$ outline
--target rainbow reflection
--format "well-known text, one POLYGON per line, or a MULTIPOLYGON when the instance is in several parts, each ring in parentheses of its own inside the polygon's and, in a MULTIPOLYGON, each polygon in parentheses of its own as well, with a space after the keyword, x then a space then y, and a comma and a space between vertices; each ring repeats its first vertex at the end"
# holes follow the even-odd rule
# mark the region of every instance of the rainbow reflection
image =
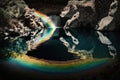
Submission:
POLYGON ((21 56, 20 56, 15 59, 16 58, 10 58, 9 62, 17 64, 23 67, 26 67, 28 69, 32 69, 37 70, 41 72, 57 73, 69 73, 78 72, 87 71, 92 69, 99 68, 101 66, 103 66, 109 63, 111 60, 110 58, 97 59, 79 60, 63 61, 53 61, 41 59, 37 59, 37 58, 25 55, 21 56))
POLYGON ((51 38, 56 29, 56 26, 55 25, 50 18, 46 15, 38 11, 34 11, 36 12, 34 14, 41 19, 46 26, 47 28, 47 30, 45 31, 43 36, 38 38, 35 42, 35 46, 39 46, 41 44, 45 42, 51 38))
MULTIPOLYGON (((37 70, 41 72, 46 72, 53 73, 57 74, 55 73, 67 73, 80 72, 85 71, 99 67, 105 65, 111 61, 111 59, 110 58, 94 59, 95 58, 83 60, 77 59, 79 60, 63 61, 52 61, 41 59, 37 59, 37 58, 26 55, 21 55, 15 58, 11 58, 10 57, 9 62, 13 64, 18 64, 20 66, 26 67, 27 69, 30 68, 28 69, 33 69, 37 70)), ((56 28, 56 27, 49 17, 48 17, 44 14, 37 11, 35 11, 35 15, 41 18, 43 22, 47 25, 48 28, 46 32, 43 36, 43 37, 38 39, 36 42, 36 44, 37 46, 51 38, 51 37, 53 34, 56 28)))

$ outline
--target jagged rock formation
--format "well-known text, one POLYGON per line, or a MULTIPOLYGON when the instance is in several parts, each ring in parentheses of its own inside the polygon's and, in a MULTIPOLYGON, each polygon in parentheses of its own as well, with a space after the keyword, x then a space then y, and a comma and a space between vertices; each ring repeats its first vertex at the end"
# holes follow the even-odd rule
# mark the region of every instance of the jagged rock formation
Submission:
POLYGON ((67 5, 63 10, 60 15, 63 18, 68 17, 66 18, 70 18, 69 19, 66 23, 64 27, 80 27, 89 28, 93 28, 97 30, 106 30, 111 31, 116 30, 120 30, 119 26, 120 24, 119 25, 120 19, 119 20, 120 10, 120 2, 117 0, 69 0, 67 5), (78 15, 74 15, 78 13, 79 13, 78 15))
MULTIPOLYGON (((104 3, 109 5, 104 5, 105 6, 108 8, 104 10, 100 13, 102 14, 98 14, 101 12, 96 12, 97 9, 101 9, 101 8, 103 5, 101 6, 100 7, 95 4, 96 3, 100 1, 101 1, 103 0, 96 1, 98 0, 70 0, 67 5, 61 13, 60 15, 62 18, 66 18, 67 17, 68 19, 65 24, 64 27, 63 26, 66 35, 71 37, 73 41, 74 45, 80 44, 79 43, 78 39, 77 39, 73 36, 72 35, 69 31, 65 30, 71 27, 78 27, 82 28, 80 27, 86 28, 84 29, 91 28, 97 30, 104 30, 111 31, 116 30, 119 26, 116 25, 115 20, 116 22, 116 17, 114 16, 118 16, 116 14, 119 9, 118 8, 118 1, 116 0, 109 0, 108 2, 110 3, 104 3)), ((99 36, 98 38, 102 44, 108 45, 107 46, 109 50, 110 55, 114 57, 116 56, 116 50, 114 46, 113 46, 111 41, 104 35, 100 32, 99 31, 95 31, 98 36, 99 36)), ((72 52, 70 51, 69 50, 70 49, 72 48, 69 47, 69 43, 68 43, 64 40, 61 38, 60 39, 61 41, 65 43, 63 44, 67 47, 69 52, 73 53, 77 55, 79 54, 79 49, 78 51, 74 48, 72 52)), ((97 10, 100 11, 102 10, 97 10)), ((104 1, 106 2, 106 1, 108 0, 104 1)))
MULTIPOLYGON (((30 9, 23 0, 3 0, 1 1, 0 2, 0 18, 1 16, 0 21, 0 43, 2 43, 6 41, 6 42, 10 42, 10 43, 20 39, 21 38, 26 40, 26 42, 31 49, 33 47, 28 44, 34 44, 33 41, 34 43, 34 38, 35 38, 39 35, 40 37, 41 31, 45 30, 44 29, 44 25, 43 24, 37 16, 34 15, 35 11, 34 9, 30 9)), ((22 44, 21 42, 19 43, 19 40, 18 42, 19 44, 22 44)), ((0 46, 1 48, 2 46, 2 45, 0 46)))
POLYGON ((34 11, 35 13, 34 9, 30 9, 25 3, 23 0, 9 0, 7 2, 7 0, 3 2, 5 3, 1 2, 0 3, 0 15, 1 13, 0 17, 1 15, 0 24, 1 22, 0 27, 0 34, 3 36, 0 36, 1 37, 3 38, 0 38, 2 40, 11 39, 15 39, 19 37, 24 37, 30 35, 30 37, 32 37, 36 35, 37 34, 33 34, 36 32, 40 32, 44 26, 43 27, 43 23, 39 20, 39 18, 34 15, 34 11), (13 35, 14 33, 14 37, 13 35))
MULTIPOLYGON (((41 30, 43 26, 42 22, 40 22, 39 18, 38 18, 33 14, 34 12, 34 10, 29 8, 25 3, 23 0, 8 0, 10 1, 6 1, 3 5, 1 1, 0 6, 1 6, 0 8, 0 12, 1 16, 0 23, 3 23, 1 24, 0 25, 1 35, 2 35, 6 36, 3 38, 6 39, 11 38, 12 39, 12 35, 11 37, 10 33, 12 34, 16 34, 13 38, 14 38, 18 36, 18 37, 27 36, 30 34, 34 33, 34 31, 38 30, 40 31, 41 30)), ((2 37, 1 39, 3 39, 2 37)))

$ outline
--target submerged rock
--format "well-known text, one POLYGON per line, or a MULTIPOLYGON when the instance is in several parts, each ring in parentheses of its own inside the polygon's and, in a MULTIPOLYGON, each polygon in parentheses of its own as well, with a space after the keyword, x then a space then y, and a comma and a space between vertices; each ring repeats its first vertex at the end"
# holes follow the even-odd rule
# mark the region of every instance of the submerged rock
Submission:
POLYGON ((5 40, 3 44, 3 42, 0 42, 1 46, 0 44, 0 59, 5 59, 10 57, 14 57, 14 58, 20 55, 25 54, 27 53, 28 49, 28 48, 27 44, 25 40, 21 38, 18 39, 14 41, 6 41, 5 43, 5 40))

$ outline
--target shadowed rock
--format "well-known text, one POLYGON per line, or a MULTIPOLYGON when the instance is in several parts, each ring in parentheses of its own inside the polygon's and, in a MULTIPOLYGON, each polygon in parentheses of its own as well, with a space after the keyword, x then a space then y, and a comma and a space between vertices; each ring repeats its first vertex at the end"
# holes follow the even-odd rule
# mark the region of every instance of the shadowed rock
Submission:
MULTIPOLYGON (((120 12, 120 2, 117 0, 69 0, 68 4, 67 4, 63 10, 60 15, 63 18, 67 18, 65 17, 69 18, 69 21, 73 18, 75 13, 79 12, 79 17, 74 19, 75 20, 71 21, 70 25, 67 26, 70 27, 79 27, 88 28, 92 28, 96 30, 105 30, 109 31, 120 30, 119 26, 120 26, 119 22, 120 22, 119 16, 120 12)), ((67 22, 66 24, 68 24, 67 22)))

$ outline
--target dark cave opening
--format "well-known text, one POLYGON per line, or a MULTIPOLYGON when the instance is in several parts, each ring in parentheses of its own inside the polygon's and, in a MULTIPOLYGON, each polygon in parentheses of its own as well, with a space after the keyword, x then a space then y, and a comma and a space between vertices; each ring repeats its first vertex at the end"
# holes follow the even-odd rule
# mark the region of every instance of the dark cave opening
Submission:
POLYGON ((53 15, 54 14, 59 15, 61 11, 67 4, 68 0, 24 0, 26 3, 26 5, 27 3, 30 8, 33 8, 45 14, 49 15, 53 15))

